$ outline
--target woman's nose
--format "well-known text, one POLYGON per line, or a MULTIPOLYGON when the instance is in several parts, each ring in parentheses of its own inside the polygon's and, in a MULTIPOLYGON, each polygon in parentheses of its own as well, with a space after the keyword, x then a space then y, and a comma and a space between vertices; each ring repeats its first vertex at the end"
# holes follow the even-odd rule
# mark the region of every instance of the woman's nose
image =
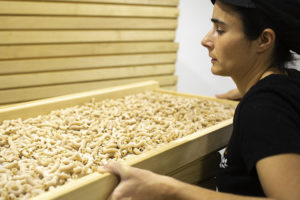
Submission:
POLYGON ((209 50, 213 49, 214 47, 213 41, 212 41, 210 37, 210 33, 211 32, 207 33, 205 37, 202 39, 201 44, 209 50))

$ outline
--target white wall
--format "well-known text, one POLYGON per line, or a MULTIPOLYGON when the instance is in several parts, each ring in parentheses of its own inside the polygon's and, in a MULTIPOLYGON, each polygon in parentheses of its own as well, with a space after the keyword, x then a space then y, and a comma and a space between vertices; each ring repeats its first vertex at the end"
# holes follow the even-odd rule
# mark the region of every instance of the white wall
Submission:
MULTIPOLYGON (((176 34, 176 41, 179 45, 176 67, 176 73, 179 77, 177 86, 179 92, 191 93, 209 96, 213 96, 216 94, 225 92, 235 87, 234 83, 230 78, 217 76, 213 75, 210 70, 211 66, 210 60, 207 49, 201 45, 201 41, 212 26, 210 20, 212 13, 213 6, 210 0, 180 0, 179 5, 180 13, 178 21, 178 26, 176 34)), ((297 63, 299 70, 300 59, 297 63)))
POLYGON ((201 45, 201 41, 212 26, 210 20, 212 13, 213 6, 210 0, 180 0, 179 5, 180 13, 178 21, 178 26, 176 34, 176 41, 179 45, 176 67, 176 73, 178 76, 178 82, 177 87, 179 92, 191 93, 209 96, 213 96, 218 93, 222 93, 235 87, 234 83, 230 78, 224 77, 216 76, 211 73, 211 64, 207 49, 201 45))

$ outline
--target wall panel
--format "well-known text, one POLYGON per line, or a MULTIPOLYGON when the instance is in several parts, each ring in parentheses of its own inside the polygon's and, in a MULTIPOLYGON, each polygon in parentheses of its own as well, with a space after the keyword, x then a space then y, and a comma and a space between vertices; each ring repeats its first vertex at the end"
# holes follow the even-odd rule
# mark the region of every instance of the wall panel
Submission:
POLYGON ((177 77, 173 75, 162 75, 160 76, 149 76, 134 78, 126 78, 120 79, 106 80, 86 82, 74 83, 64 84, 50 85, 42 86, 38 86, 23 88, 8 89, 0 90, 0 96, 4 97, 0 99, 0 104, 18 103, 19 102, 34 100, 40 99, 48 97, 52 97, 61 95, 68 94, 90 90, 92 90, 124 84, 132 83, 141 81, 154 80, 159 82, 160 86, 165 89, 169 89, 174 90, 176 87, 177 77))
POLYGON ((6 45, 0 46, 0 60, 13 59, 32 58, 36 58, 65 57, 101 55, 114 54, 127 54, 150 53, 160 53, 171 52, 176 53, 178 48, 178 44, 171 42, 134 42, 130 43, 93 43, 71 44, 53 44, 21 45, 6 45))
POLYGON ((82 30, 78 31, 0 31, 0 44, 19 44, 56 43, 64 43, 87 42, 121 42, 144 41, 170 41, 174 40, 175 36, 175 31, 168 31, 164 30, 160 31, 154 30, 149 31, 141 30, 130 31, 126 30, 112 30, 90 31, 85 31, 82 30))
POLYGON ((75 57, 53 58, 36 59, 16 60, 10 60, 0 61, 0 75, 3 74, 22 73, 50 71, 65 70, 90 69, 97 68, 103 68, 124 66, 154 64, 170 64, 175 62, 176 58, 176 53, 163 53, 161 54, 143 54, 121 55, 97 56, 75 57))
POLYGON ((112 16, 135 17, 151 17, 158 18, 156 17, 176 18, 178 15, 178 9, 170 7, 147 6, 127 5, 99 4, 77 3, 54 2, 34 1, 36 2, 26 1, 0 1, 0 14, 21 15, 49 15, 72 16, 112 16))
POLYGON ((49 97, 99 88, 145 80, 158 80, 162 87, 175 90, 178 77, 174 76, 178 45, 174 42, 177 25, 178 9, 178 0, 9 0, 0 0, 0 104, 7 104, 49 97))
POLYGON ((155 29, 159 30, 170 29, 175 29, 177 25, 177 19, 153 18, 139 18, 105 17, 77 17, 55 16, 0 16, 0 29, 7 30, 7 29, 14 30, 36 30, 63 29, 61 30, 70 29, 72 30, 77 29, 93 29, 91 30, 100 29, 155 29))
POLYGON ((3 76, 0 76, 0 83, 1 81, 0 89, 15 88, 33 86, 49 85, 56 84, 73 83, 85 81, 97 81, 101 80, 121 78, 136 77, 154 75, 173 74, 175 70, 175 65, 146 65, 148 66, 124 67, 109 68, 99 69, 77 70, 68 71, 48 72, 37 73, 15 74, 3 76))

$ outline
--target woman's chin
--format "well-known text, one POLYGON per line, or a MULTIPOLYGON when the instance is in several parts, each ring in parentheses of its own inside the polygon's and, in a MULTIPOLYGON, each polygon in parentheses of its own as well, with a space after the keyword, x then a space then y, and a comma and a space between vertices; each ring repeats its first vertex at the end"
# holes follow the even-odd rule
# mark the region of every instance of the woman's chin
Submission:
POLYGON ((227 76, 223 73, 225 72, 222 72, 222 68, 221 70, 218 66, 213 65, 211 68, 211 70, 212 74, 220 76, 227 76))

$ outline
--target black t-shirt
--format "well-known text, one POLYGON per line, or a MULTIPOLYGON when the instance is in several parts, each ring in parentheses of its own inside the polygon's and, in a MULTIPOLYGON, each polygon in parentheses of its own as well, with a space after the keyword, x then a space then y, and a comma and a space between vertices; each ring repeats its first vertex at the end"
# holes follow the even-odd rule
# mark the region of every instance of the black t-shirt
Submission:
POLYGON ((284 153, 300 153, 300 71, 289 69, 287 75, 272 74, 261 80, 248 91, 239 104, 235 112, 232 136, 220 164, 217 176, 217 186, 219 191, 237 194, 253 196, 265 196, 262 188, 260 184, 256 169, 256 163, 263 158, 284 153))

